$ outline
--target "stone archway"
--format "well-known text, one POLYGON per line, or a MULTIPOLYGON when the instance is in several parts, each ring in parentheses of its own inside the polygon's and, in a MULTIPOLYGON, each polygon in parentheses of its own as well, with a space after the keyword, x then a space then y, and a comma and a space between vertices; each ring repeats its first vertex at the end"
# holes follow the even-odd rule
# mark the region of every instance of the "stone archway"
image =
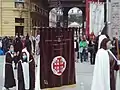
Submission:
POLYGON ((81 25, 82 28, 82 23, 83 19, 82 21, 83 17, 82 18, 83 14, 82 10, 76 7, 71 8, 68 12, 68 25, 69 25, 74 22, 79 23, 77 24, 81 25))
POLYGON ((57 27, 58 21, 60 24, 61 27, 62 25, 62 21, 63 19, 62 18, 63 14, 62 9, 55 8, 51 8, 53 9, 50 9, 49 14, 49 26, 52 27, 57 27))
MULTIPOLYGON (((80 8, 83 12, 83 18, 84 20, 83 21, 87 20, 85 18, 86 14, 85 16, 85 1, 79 0, 50 0, 49 3, 49 9, 54 8, 54 7, 58 7, 58 1, 60 1, 60 7, 62 8, 63 14, 63 18, 62 16, 63 20, 63 27, 68 27, 68 12, 71 8, 76 7, 80 8)), ((50 11, 51 10, 49 10, 49 11, 50 11)))

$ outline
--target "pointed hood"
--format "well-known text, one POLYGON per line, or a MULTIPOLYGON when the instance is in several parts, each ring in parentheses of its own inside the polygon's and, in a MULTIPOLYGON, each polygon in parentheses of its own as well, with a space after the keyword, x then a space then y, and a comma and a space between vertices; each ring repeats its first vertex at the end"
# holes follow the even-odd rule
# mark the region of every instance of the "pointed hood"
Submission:
POLYGON ((98 49, 100 49, 101 43, 106 37, 107 39, 106 35, 101 35, 100 34, 99 38, 98 42, 99 40, 98 45, 98 49))
POLYGON ((101 34, 107 34, 108 28, 108 26, 106 22, 104 26, 104 27, 101 32, 101 34))
POLYGON ((29 57, 30 55, 28 51, 27 52, 27 48, 24 48, 22 51, 22 53, 26 53, 27 57, 27 62, 29 62, 29 57))
POLYGON ((22 51, 22 53, 26 53, 27 57, 27 63, 20 63, 22 64, 23 74, 24 79, 25 89, 29 89, 30 87, 29 82, 30 84, 30 80, 29 77, 30 79, 29 74, 29 62, 28 64, 29 60, 29 53, 25 47, 22 51))

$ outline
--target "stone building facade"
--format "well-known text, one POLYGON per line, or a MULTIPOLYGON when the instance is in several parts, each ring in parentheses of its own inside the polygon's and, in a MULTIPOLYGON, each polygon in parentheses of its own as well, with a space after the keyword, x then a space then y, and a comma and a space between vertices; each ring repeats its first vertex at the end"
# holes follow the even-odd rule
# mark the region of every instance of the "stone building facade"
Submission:
POLYGON ((46 7, 44 7, 46 3, 47 5, 47 0, 45 0, 43 1, 45 2, 41 2, 44 0, 4 0, 0 0, 0 36, 15 36, 16 34, 25 35, 28 33, 31 34, 35 34, 36 27, 48 26, 48 12, 46 7))

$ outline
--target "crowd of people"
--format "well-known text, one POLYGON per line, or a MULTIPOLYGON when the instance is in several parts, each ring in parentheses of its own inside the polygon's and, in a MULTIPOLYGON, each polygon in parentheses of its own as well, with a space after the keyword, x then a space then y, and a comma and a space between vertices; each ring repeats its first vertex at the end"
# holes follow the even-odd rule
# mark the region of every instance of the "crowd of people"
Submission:
MULTIPOLYGON (((31 36, 31 37, 28 35, 25 37, 16 36, 13 40, 7 37, 2 38, 4 39, 0 39, 0 53, 1 55, 5 55, 5 68, 4 87, 8 90, 13 87, 17 86, 17 90, 34 90, 35 86, 35 68, 37 63, 34 59, 34 52, 36 56, 40 54, 40 35, 39 35, 35 38, 31 36), (15 76, 15 69, 17 72, 17 79, 15 76)), ((86 38, 86 36, 81 37, 80 36, 79 41, 77 37, 74 42, 75 52, 75 58, 76 62, 88 62, 90 59, 90 63, 93 64, 95 64, 93 76, 93 78, 91 90, 116 90, 116 78, 114 74, 114 71, 118 71, 119 70, 117 56, 117 44, 115 36, 111 41, 108 35, 103 35, 99 34, 98 36, 93 38, 93 37, 86 38)))
POLYGON ((35 68, 36 66, 34 58, 34 54, 35 52, 37 56, 38 55, 40 54, 38 47, 39 49, 40 35, 39 35, 34 39, 33 37, 29 37, 28 33, 26 37, 24 37, 16 36, 15 39, 11 39, 7 37, 3 38, 1 41, 1 52, 2 50, 1 54, 5 54, 5 67, 4 74, 5 72, 4 82, 4 86, 7 90, 11 90, 9 89, 12 88, 16 86, 17 90, 34 90, 35 86, 35 68), (16 73, 15 71, 17 71, 17 75, 16 73), (37 47, 37 51, 36 49, 37 47))
POLYGON ((36 49, 37 53, 39 53, 38 49, 37 49, 35 48, 39 48, 38 47, 38 43, 40 39, 40 35, 35 36, 37 37, 31 36, 30 36, 27 34, 26 38, 25 36, 21 36, 17 35, 14 37, 10 37, 4 36, 6 37, 0 37, 0 55, 5 55, 5 54, 8 50, 9 45, 12 44, 14 45, 15 51, 20 51, 21 53, 21 48, 24 48, 25 40, 29 46, 29 50, 31 47, 31 53, 34 53, 35 51, 35 49, 36 49))
POLYGON ((91 64, 94 64, 94 67, 93 78, 91 86, 91 90, 119 90, 120 88, 120 69, 119 71, 120 62, 119 57, 120 59, 119 52, 120 47, 119 40, 115 37, 112 38, 114 39, 110 39, 110 38, 106 33, 100 32, 98 36, 97 37, 93 36, 88 38, 87 39, 85 35, 80 38, 81 39, 75 38, 74 44, 75 48, 75 58, 76 62, 86 62, 90 61, 91 64))
MULTIPOLYGON (((81 37, 80 37, 79 41, 78 38, 76 38, 74 44, 75 42, 74 46, 75 44, 75 55, 76 59, 75 57, 76 62, 86 62, 90 61, 90 64, 94 65, 95 63, 95 58, 98 48, 98 38, 99 34, 97 37, 93 36, 92 36, 88 38, 87 39, 85 35, 81 37)), ((117 48, 116 44, 117 46, 116 42, 116 38, 114 36, 112 41, 111 39, 111 42, 114 47, 111 48, 111 51, 115 54, 113 55, 117 56, 117 48)))

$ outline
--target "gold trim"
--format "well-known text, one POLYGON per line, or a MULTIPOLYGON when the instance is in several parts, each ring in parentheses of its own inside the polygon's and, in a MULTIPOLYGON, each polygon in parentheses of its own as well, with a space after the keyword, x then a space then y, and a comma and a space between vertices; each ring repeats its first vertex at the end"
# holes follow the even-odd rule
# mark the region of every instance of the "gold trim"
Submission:
POLYGON ((50 88, 42 89, 43 90, 61 90, 67 88, 75 88, 76 86, 76 84, 72 84, 74 85, 67 85, 59 87, 50 88))

